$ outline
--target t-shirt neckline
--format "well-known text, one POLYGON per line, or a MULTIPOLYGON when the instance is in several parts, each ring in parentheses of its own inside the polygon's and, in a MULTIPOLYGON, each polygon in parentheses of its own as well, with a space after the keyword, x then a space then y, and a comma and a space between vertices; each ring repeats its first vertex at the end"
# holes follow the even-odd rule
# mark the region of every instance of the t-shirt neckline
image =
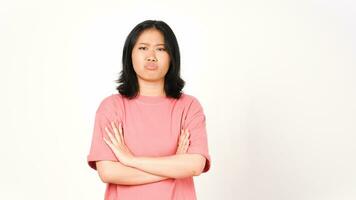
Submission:
POLYGON ((165 96, 149 96, 137 94, 136 99, 138 101, 141 103, 150 104, 158 104, 163 103, 169 101, 169 97, 165 96))

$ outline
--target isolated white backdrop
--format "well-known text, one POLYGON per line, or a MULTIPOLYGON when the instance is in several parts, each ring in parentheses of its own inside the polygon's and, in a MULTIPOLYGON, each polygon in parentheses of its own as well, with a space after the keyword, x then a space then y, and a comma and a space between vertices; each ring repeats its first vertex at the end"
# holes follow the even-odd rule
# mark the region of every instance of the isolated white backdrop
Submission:
POLYGON ((211 171, 195 178, 198 198, 206 200, 224 199, 229 200, 347 200, 356 199, 356 163, 355 158, 356 124, 355 56, 356 44, 356 2, 343 0, 316 1, 265 1, 261 0, 241 1, 71 1, 23 1, 16 0, 0 2, 0 85, 1 89, 0 108, 1 131, 0 150, 0 199, 33 199, 44 200, 83 199, 90 200, 103 199, 105 187, 94 170, 89 167, 86 162, 92 135, 95 110, 103 98, 116 92, 114 82, 121 69, 121 53, 126 36, 135 25, 146 19, 154 19, 166 21, 175 32, 180 46, 182 63, 182 76, 186 83, 185 92, 195 96, 200 100, 206 113, 209 147, 212 160, 211 171))

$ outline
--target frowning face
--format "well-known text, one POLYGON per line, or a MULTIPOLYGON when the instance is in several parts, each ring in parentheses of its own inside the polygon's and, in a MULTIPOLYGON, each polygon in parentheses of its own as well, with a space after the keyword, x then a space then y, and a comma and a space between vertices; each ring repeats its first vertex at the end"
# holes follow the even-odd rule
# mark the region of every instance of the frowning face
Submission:
POLYGON ((132 50, 132 62, 134 70, 137 74, 137 78, 142 80, 151 82, 164 81, 164 78, 169 68, 170 60, 170 56, 165 48, 164 41, 164 37, 162 33, 156 29, 152 28, 146 30, 141 33, 136 42, 132 50))

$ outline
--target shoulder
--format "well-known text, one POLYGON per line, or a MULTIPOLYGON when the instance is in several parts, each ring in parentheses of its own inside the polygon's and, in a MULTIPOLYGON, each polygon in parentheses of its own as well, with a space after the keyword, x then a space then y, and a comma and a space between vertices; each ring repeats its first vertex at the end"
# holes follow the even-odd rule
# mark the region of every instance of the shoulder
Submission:
POLYGON ((194 96, 190 94, 186 93, 182 93, 182 96, 181 94, 180 100, 185 101, 183 102, 190 101, 194 101, 198 99, 194 96))
POLYGON ((197 97, 190 94, 184 93, 183 92, 180 98, 180 100, 184 105, 194 109, 195 108, 203 109, 202 108, 202 106, 199 99, 197 97))
POLYGON ((121 94, 110 94, 112 95, 105 96, 100 102, 96 112, 107 112, 115 110, 117 111, 121 106, 122 104, 123 98, 121 94))

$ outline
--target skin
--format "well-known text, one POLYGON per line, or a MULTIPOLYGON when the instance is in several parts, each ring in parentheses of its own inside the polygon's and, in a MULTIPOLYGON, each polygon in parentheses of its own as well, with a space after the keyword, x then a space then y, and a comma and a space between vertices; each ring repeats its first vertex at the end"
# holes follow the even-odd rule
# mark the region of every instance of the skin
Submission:
POLYGON ((170 61, 170 57, 164 46, 164 38, 163 34, 159 31, 155 29, 149 29, 142 32, 133 48, 132 53, 132 59, 133 67, 138 79, 139 87, 139 94, 146 96, 165 96, 164 87, 164 78, 169 68, 170 61), (156 70, 147 70, 144 66, 150 63, 156 64, 159 68, 156 70))
MULTIPOLYGON (((138 185, 160 181, 170 179, 170 177, 156 175, 136 168, 125 165, 120 162, 107 161, 97 161, 97 170, 101 179, 104 183, 108 183, 124 185, 138 185)), ((116 156, 119 157, 120 151, 118 145, 125 149, 128 147, 122 147, 127 145, 122 142, 120 134, 118 136, 118 129, 114 126, 114 135, 107 131, 108 137, 110 139, 103 138, 110 147, 115 153, 116 156), (118 144, 121 143, 121 145, 118 144)), ((179 139, 176 155, 182 154, 186 153, 189 145, 189 132, 182 129, 179 139)), ((121 135, 124 135, 122 128, 121 130, 121 135)), ((125 161, 125 155, 123 158, 125 161)), ((114 124, 112 122, 112 127, 114 124)))
MULTIPOLYGON (((111 122, 113 133, 106 128, 105 129, 107 135, 102 138, 113 152, 120 162, 104 161, 97 161, 97 168, 100 176, 103 182, 110 183, 128 185, 135 185, 149 183, 163 180, 171 178, 183 178, 197 176, 202 172, 205 165, 206 160, 201 154, 186 154, 190 143, 188 130, 181 130, 181 134, 178 142, 176 154, 171 156, 157 157, 138 157, 133 155, 124 142, 124 131, 121 124, 117 122, 111 122)), ((164 46, 164 37, 162 33, 155 29, 148 29, 142 32, 132 50, 132 63, 138 79, 139 87, 139 94, 146 96, 165 96, 164 87, 164 78, 169 68, 170 57, 164 46), (156 70, 150 70, 145 67, 149 63, 157 66, 156 70)))

